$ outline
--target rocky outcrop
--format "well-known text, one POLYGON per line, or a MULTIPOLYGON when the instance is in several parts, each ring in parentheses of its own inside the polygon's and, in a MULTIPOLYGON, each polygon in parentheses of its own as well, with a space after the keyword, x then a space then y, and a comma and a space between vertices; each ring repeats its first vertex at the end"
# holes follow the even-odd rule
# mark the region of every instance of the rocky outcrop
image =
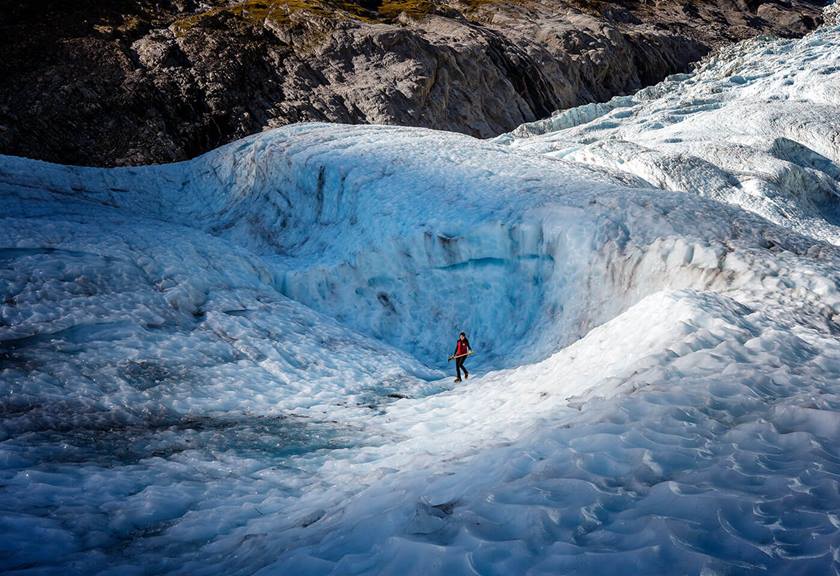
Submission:
POLYGON ((89 0, 76 2, 12 0, 0 10, 0 152, 66 163, 97 165, 125 165, 186 159, 255 131, 300 121, 397 124, 430 127, 489 137, 550 114, 554 110, 627 93, 685 69, 715 47, 757 34, 801 35, 819 24, 821 3, 798 0, 767 2, 734 0, 619 2, 540 0, 458 0, 432 4, 424 0, 319 3, 315 0, 275 0, 216 3, 89 0))

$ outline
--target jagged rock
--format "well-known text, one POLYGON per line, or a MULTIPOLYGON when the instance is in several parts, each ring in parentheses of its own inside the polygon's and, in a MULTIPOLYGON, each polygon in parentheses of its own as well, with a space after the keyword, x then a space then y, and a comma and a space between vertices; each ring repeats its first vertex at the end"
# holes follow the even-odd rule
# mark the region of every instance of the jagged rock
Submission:
POLYGON ((659 81, 668 74, 683 71, 715 47, 756 34, 801 35, 819 24, 819 3, 800 0, 767 3, 708 0, 701 2, 564 2, 559 0, 440 3, 402 14, 378 0, 365 4, 284 3, 274 0, 200 4, 187 0, 169 3, 92 0, 78 3, 51 1, 37 5, 18 0, 1 7, 0 70, 0 152, 66 163, 120 165, 182 160, 259 130, 299 121, 402 124, 457 131, 486 138, 570 106, 607 99, 659 81))

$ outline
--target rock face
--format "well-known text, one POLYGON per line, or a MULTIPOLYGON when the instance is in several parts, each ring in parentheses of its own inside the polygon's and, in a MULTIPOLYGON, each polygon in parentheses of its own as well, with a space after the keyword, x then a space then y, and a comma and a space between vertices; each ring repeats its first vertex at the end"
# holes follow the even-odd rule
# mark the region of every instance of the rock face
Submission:
POLYGON ((621 2, 540 0, 401 1, 326 4, 307 0, 223 2, 95 0, 33 2, 10 0, 0 11, 0 152, 77 165, 126 165, 183 160, 255 131, 300 121, 397 124, 430 127, 489 137, 550 114, 554 110, 627 93, 683 70, 717 46, 758 34, 800 35, 819 25, 822 2, 802 0, 768 2, 734 0, 621 2))

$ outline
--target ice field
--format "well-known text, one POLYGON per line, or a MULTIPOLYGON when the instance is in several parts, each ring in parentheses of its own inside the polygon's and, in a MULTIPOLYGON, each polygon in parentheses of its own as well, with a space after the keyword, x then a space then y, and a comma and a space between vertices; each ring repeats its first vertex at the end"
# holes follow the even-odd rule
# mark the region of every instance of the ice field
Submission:
POLYGON ((185 163, 95 170, 0 156, 0 574, 285 575, 754 574, 840 575, 840 26, 827 26, 801 40, 756 39, 733 47, 688 73, 631 96, 563 112, 490 141, 418 128, 297 124, 250 137, 185 163), (473 376, 456 386, 446 360, 461 329, 479 352, 467 362, 473 376))

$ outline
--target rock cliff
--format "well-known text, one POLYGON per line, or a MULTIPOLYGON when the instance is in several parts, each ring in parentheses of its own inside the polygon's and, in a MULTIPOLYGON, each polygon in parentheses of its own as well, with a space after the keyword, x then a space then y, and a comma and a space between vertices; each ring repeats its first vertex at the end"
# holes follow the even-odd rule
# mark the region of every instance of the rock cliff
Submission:
POLYGON ((683 70, 718 46, 758 34, 801 35, 819 24, 821 3, 802 0, 619 1, 549 0, 275 0, 232 2, 81 0, 77 2, 10 0, 0 11, 0 152, 77 165, 128 165, 183 160, 253 132, 299 121, 396 124, 429 127, 489 137, 550 114, 554 110, 627 93, 683 70))

